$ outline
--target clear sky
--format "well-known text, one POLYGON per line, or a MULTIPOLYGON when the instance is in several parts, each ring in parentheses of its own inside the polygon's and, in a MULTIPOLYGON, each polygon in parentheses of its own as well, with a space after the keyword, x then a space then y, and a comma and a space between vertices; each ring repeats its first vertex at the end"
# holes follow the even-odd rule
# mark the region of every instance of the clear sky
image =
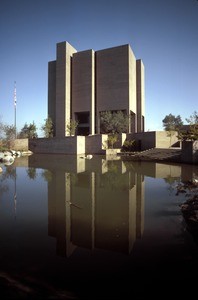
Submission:
POLYGON ((97 0, 0 0, 0 121, 6 124, 14 125, 14 84, 16 80, 17 100, 17 128, 18 132, 26 123, 36 122, 39 136, 43 136, 40 128, 47 117, 47 101, 48 61, 56 60, 56 42, 68 41, 77 51, 90 49, 98 50, 130 43, 136 59, 142 59, 145 67, 145 130, 163 130, 162 121, 167 114, 180 115, 183 121, 198 110, 198 0, 192 0, 97 0))

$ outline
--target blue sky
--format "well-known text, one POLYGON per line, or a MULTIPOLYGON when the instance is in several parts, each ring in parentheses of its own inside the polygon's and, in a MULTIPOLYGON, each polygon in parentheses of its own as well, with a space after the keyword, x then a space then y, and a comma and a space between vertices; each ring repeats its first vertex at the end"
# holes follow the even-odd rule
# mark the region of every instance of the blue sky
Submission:
POLYGON ((120 1, 106 0, 95 1, 81 0, 0 0, 0 121, 10 125, 14 124, 14 84, 16 80, 17 98, 17 128, 18 132, 26 123, 36 122, 39 136, 42 136, 41 126, 47 117, 47 101, 48 61, 55 60, 56 56, 56 42, 68 41, 77 51, 90 49, 98 50, 129 43, 137 59, 142 58, 145 68, 145 124, 146 130, 163 130, 162 121, 167 114, 180 115, 183 121, 198 110, 198 0, 124 0, 120 1))

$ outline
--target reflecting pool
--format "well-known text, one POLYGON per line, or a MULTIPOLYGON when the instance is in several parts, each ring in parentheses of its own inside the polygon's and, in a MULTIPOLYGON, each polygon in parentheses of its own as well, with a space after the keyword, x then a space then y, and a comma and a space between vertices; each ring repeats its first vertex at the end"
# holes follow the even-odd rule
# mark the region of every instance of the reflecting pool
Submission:
POLYGON ((95 156, 90 160, 77 156, 51 155, 34 155, 20 157, 10 166, 1 165, 3 171, 0 175, 0 294, 6 299, 139 299, 146 299, 150 296, 157 299, 167 298, 174 293, 178 295, 189 295, 196 286, 196 274, 198 266, 198 246, 193 237, 186 228, 186 224, 181 213, 180 206, 186 199, 186 194, 176 195, 176 187, 180 182, 198 178, 198 166, 188 165, 125 161, 121 159, 109 160, 104 156, 95 156))

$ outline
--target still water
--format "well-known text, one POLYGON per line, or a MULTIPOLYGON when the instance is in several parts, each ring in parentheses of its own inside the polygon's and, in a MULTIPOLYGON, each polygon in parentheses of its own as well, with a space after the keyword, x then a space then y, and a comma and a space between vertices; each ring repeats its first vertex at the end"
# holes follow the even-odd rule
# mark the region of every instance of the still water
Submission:
POLYGON ((77 156, 49 155, 32 155, 30 156, 17 158, 11 166, 3 166, 3 172, 0 176, 0 295, 7 299, 144 299, 150 297, 158 299, 166 298, 172 295, 189 295, 195 286, 198 263, 198 247, 192 235, 188 231, 179 207, 185 200, 185 194, 176 195, 176 187, 182 180, 191 180, 198 177, 198 166, 125 161, 121 159, 115 160, 108 160, 102 156, 94 156, 90 161, 77 156))

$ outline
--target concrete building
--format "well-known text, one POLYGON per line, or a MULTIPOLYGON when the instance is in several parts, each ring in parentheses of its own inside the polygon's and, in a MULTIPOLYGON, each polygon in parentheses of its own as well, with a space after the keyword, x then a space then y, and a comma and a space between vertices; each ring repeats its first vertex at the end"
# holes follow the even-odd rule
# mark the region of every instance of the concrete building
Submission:
POLYGON ((77 52, 68 42, 61 42, 56 45, 56 60, 48 62, 48 116, 52 118, 55 128, 55 137, 62 138, 68 135, 66 128, 71 119, 79 121, 76 133, 78 135, 92 135, 100 133, 100 113, 106 111, 122 111, 131 118, 131 122, 127 131, 129 133, 144 132, 145 101, 144 82, 144 66, 140 58, 137 61, 129 44, 97 51, 89 50, 77 52))

